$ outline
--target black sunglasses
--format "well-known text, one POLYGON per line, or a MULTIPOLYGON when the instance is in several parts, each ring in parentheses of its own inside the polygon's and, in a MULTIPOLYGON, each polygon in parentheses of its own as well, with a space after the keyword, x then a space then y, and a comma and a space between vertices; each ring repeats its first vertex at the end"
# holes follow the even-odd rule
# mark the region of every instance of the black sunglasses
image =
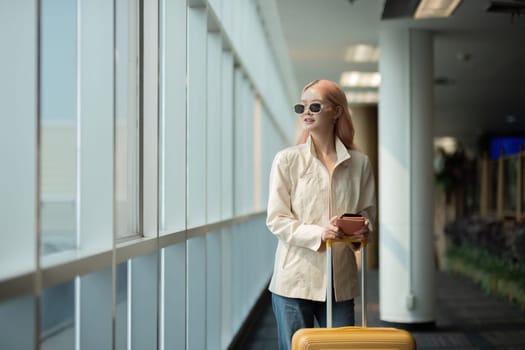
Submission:
MULTIPOLYGON (((322 104, 317 102, 313 102, 315 103, 311 103, 308 107, 309 111, 314 114, 320 113, 322 109, 322 104)), ((306 106, 304 104, 300 103, 294 105, 294 109, 295 113, 299 114, 303 114, 305 111, 306 106)))

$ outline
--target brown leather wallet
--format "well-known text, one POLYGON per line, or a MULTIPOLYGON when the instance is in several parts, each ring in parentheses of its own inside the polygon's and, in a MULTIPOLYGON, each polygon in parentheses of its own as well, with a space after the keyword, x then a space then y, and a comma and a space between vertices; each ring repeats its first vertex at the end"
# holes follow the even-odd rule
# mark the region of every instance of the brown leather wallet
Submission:
POLYGON ((351 235, 362 228, 364 228, 363 227, 365 223, 365 218, 361 216, 340 216, 336 221, 337 226, 338 226, 343 233, 347 235, 351 235))

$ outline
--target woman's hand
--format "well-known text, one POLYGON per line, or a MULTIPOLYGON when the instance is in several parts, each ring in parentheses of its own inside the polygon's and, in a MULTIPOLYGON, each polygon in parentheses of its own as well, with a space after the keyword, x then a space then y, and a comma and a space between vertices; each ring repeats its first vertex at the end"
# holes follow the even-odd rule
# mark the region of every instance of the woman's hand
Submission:
POLYGON ((339 230, 339 228, 336 223, 336 219, 339 217, 335 216, 330 219, 330 220, 323 231, 321 235, 321 239, 324 243, 328 240, 335 240, 343 238, 344 234, 343 232, 339 230))
POLYGON ((368 219, 365 218, 364 224, 362 228, 355 232, 351 234, 352 237, 362 241, 367 241, 369 236, 369 223, 368 219))

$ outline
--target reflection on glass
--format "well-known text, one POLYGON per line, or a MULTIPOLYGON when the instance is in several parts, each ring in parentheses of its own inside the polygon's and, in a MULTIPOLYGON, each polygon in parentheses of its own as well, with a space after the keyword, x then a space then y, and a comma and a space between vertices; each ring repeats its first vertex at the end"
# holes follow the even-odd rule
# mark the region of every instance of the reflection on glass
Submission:
POLYGON ((51 350, 74 349, 75 325, 75 285, 74 280, 42 290, 40 307, 41 315, 41 324, 40 341, 42 350, 51 350))
POLYGON ((116 274, 116 304, 115 327, 115 348, 118 350, 126 350, 128 342, 128 331, 127 333, 128 325, 128 261, 117 265, 116 274))
POLYGON ((77 134, 76 108, 77 104, 76 93, 77 73, 76 29, 77 25, 76 8, 76 0, 42 0, 41 43, 41 104, 42 112, 40 116, 41 128, 41 192, 42 244, 41 249, 44 254, 76 248, 76 193, 77 183, 76 150, 77 134))
POLYGON ((139 65, 138 50, 138 0, 116 0, 116 23, 116 41, 117 51, 116 74, 116 172, 117 237, 121 237, 133 235, 137 232, 136 225, 137 192, 138 134, 138 69, 139 65))

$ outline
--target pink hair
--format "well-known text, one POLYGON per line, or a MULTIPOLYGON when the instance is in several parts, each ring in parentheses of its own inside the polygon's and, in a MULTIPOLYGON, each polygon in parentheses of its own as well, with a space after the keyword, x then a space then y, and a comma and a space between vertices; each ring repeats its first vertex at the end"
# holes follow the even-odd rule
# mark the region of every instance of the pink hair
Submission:
MULTIPOLYGON (((334 133, 343 143, 348 149, 356 149, 354 142, 354 136, 355 132, 352 121, 350 112, 345 94, 338 84, 329 80, 315 80, 305 85, 303 92, 316 85, 321 85, 321 91, 326 99, 333 104, 342 108, 343 113, 337 120, 334 129, 334 133)), ((309 130, 303 130, 302 132, 296 141, 296 144, 301 144, 305 143, 309 135, 309 130)))

